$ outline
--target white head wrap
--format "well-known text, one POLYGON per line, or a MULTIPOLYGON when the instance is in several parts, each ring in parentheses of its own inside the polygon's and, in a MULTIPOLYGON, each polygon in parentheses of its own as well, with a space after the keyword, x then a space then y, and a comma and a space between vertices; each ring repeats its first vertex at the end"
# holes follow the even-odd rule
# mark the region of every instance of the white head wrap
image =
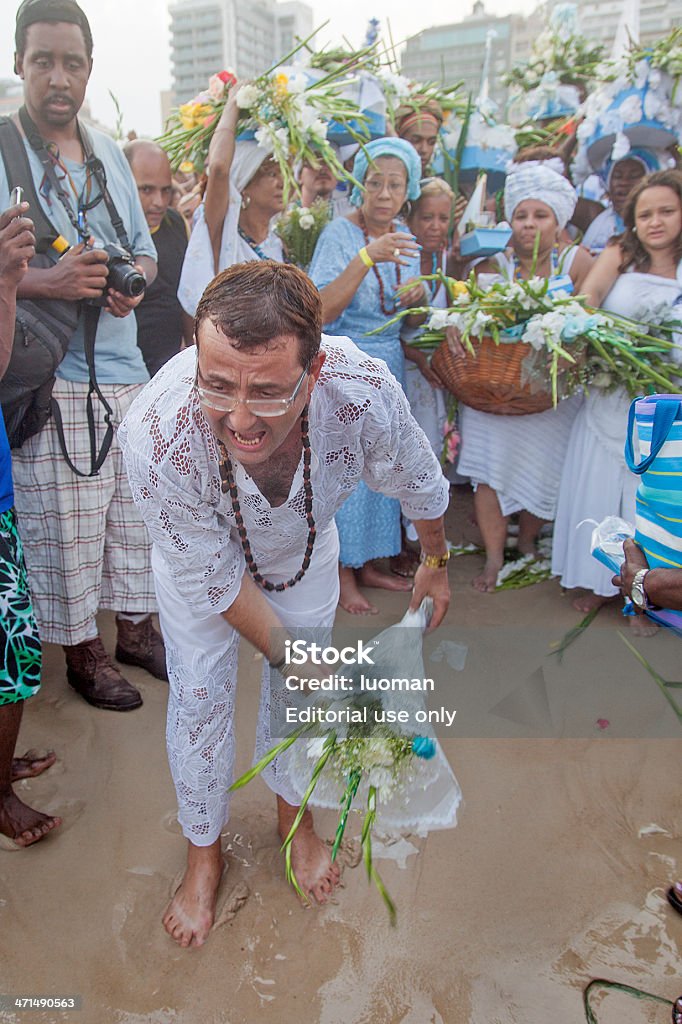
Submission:
POLYGON ((564 228, 572 215, 577 202, 577 193, 568 180, 560 173, 545 163, 533 161, 513 165, 506 178, 504 195, 505 215, 510 223, 516 208, 523 200, 534 199, 544 203, 551 208, 554 213, 560 228, 564 228))
MULTIPOLYGON (((237 141, 230 173, 228 210, 224 220, 218 264, 218 273, 236 262, 236 250, 238 238, 238 225, 242 204, 241 194, 266 159, 271 155, 255 141, 237 141)), ((203 202, 198 209, 183 264, 178 291, 178 298, 185 311, 192 317, 205 288, 216 274, 208 229, 204 217, 203 202)))

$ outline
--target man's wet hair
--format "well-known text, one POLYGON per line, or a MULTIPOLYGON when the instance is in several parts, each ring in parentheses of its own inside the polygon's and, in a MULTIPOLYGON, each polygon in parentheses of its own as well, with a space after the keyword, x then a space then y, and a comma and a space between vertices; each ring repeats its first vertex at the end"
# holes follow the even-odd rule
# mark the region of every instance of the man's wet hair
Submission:
POLYGON ((93 45, 92 34, 87 16, 75 0, 24 0, 17 11, 15 37, 15 54, 21 57, 25 53, 28 27, 33 24, 41 22, 56 23, 62 22, 75 24, 80 27, 83 34, 88 59, 92 59, 93 45))
POLYGON ((267 347, 274 338, 293 335, 299 340, 301 365, 308 371, 320 347, 322 327, 322 304, 318 290, 307 275, 295 266, 270 260, 256 260, 231 266, 221 273, 208 285, 197 307, 194 322, 195 338, 198 347, 200 326, 206 318, 239 348, 267 347))

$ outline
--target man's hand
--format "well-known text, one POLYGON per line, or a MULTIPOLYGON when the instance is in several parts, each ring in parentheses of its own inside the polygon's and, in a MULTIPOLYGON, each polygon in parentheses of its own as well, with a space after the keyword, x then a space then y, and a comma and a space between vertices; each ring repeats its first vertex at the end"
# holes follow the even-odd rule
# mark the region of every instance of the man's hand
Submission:
MULTIPOLYGON (((636 573, 641 570, 649 568, 646 557, 638 545, 631 539, 627 539, 623 544, 625 560, 621 568, 621 573, 612 578, 613 585, 619 587, 624 598, 630 601, 631 597, 633 580, 636 573)), ((644 610, 634 605, 636 611, 643 614, 644 610)))
POLYGON ((416 611, 425 597, 430 596, 434 602, 433 615, 427 632, 431 632, 440 625, 448 610, 450 599, 450 591, 447 572, 447 567, 432 569, 421 563, 415 573, 412 599, 409 606, 411 611, 416 611))
POLYGON ((455 326, 451 325, 445 328, 445 336, 449 350, 455 357, 462 358, 468 354, 467 350, 462 342, 459 330, 455 326))
POLYGON ((35 254, 35 239, 33 222, 24 215, 29 207, 29 203, 23 202, 9 208, 0 215, 0 283, 15 290, 28 269, 28 264, 35 254))
MULTIPOLYGON (((105 310, 117 318, 124 318, 140 304, 145 294, 144 290, 140 295, 133 297, 126 296, 119 292, 113 289, 108 292, 105 310)), ((146 277, 144 269, 140 264, 134 264, 135 269, 146 277)))
POLYGON ((55 296, 70 301, 100 298, 106 286, 108 273, 107 266, 108 256, 104 250, 87 248, 83 243, 79 243, 68 250, 49 272, 51 285, 55 288, 55 296))

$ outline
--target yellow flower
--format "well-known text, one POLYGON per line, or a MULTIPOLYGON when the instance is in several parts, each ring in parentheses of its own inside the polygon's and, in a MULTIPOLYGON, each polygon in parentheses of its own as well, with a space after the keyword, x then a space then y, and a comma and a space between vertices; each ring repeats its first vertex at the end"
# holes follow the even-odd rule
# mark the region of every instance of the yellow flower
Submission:
POLYGON ((187 174, 193 173, 194 169, 194 165, 192 161, 186 160, 180 164, 179 169, 180 172, 187 174))
POLYGON ((451 282, 451 288, 453 295, 457 297, 461 295, 468 294, 468 289, 464 281, 459 281, 455 280, 451 282))
POLYGON ((278 73, 275 78, 275 90, 276 98, 281 100, 287 95, 288 89, 288 76, 283 73, 278 73))

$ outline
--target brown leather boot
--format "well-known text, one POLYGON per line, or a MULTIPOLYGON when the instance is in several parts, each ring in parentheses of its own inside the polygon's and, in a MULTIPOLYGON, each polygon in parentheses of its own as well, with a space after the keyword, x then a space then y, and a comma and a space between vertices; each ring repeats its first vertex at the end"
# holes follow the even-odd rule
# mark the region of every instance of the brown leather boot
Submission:
POLYGON ((108 710, 127 711, 140 707, 143 702, 139 691, 123 677, 104 648, 101 638, 97 637, 73 646, 64 646, 66 657, 68 682, 86 701, 95 707, 108 710))
POLYGON ((162 637, 154 627, 151 614, 138 624, 123 618, 116 617, 118 636, 115 658, 122 663, 137 666, 146 670, 157 679, 168 681, 165 649, 162 637))

